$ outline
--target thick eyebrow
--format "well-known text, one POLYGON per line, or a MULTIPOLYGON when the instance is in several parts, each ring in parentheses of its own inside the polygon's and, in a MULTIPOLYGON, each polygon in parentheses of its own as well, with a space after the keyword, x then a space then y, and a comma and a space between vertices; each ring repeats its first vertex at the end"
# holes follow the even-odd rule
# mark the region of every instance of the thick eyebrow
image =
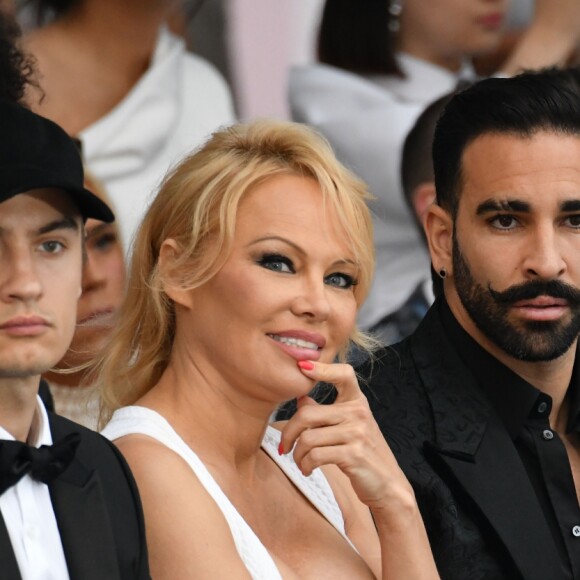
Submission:
POLYGON ((562 212, 576 212, 580 211, 580 199, 576 200, 571 200, 565 201, 561 204, 560 208, 562 212))
MULTIPOLYGON (((253 241, 248 244, 248 248, 252 246, 265 241, 279 241, 284 243, 294 248, 297 252, 303 256, 306 255, 306 251, 298 245, 290 240, 280 236, 264 236, 253 241)), ((360 266, 355 261, 347 258, 342 258, 335 261, 332 265, 333 267, 342 264, 348 264, 356 267, 360 266)))
POLYGON ((77 221, 71 217, 68 216, 61 219, 52 221, 38 229, 37 232, 39 235, 44 234, 52 232, 56 230, 64 229, 68 229, 76 231, 79 231, 79 225, 77 221))
POLYGON ((511 199, 504 200, 488 199, 477 206, 476 215, 483 215, 488 213, 492 213, 500 211, 525 213, 530 211, 530 204, 520 200, 511 199))
MULTIPOLYGON (((490 199, 483 202, 477 207, 476 214, 479 215, 501 211, 512 212, 526 213, 530 211, 531 207, 528 203, 518 200, 503 200, 501 201, 490 199)), ((562 202, 560 206, 560 212, 576 212, 580 211, 580 199, 575 199, 562 202)))
POLYGON ((101 234, 104 231, 108 230, 108 229, 112 225, 108 223, 100 223, 88 231, 87 230, 86 239, 90 239, 101 234))

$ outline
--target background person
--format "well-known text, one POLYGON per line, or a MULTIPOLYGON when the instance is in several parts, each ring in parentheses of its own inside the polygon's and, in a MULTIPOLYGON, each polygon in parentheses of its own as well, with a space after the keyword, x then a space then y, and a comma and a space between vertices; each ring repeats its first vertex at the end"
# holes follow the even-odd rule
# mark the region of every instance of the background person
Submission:
MULTIPOLYGON (((97 430, 99 411, 99 398, 98 393, 88 379, 87 366, 100 352, 104 346, 115 324, 117 313, 125 294, 126 271, 124 253, 116 224, 92 219, 88 219, 85 225, 85 261, 83 266, 82 291, 77 307, 77 324, 71 344, 65 355, 54 368, 44 374, 44 378, 49 382, 54 408, 57 413, 91 429, 97 430)), ((108 202, 105 192, 90 175, 85 174, 85 186, 95 193, 103 201, 108 202)))
POLYGON ((144 502, 153 577, 158 578, 197 577, 273 578, 337 576, 352 578, 438 578, 413 495, 371 417, 350 365, 332 363, 340 352, 343 356, 349 341, 364 342, 355 325, 356 310, 366 294, 372 275, 372 233, 364 186, 337 163, 328 144, 306 127, 278 121, 231 127, 215 134, 202 149, 182 162, 167 179, 149 209, 137 235, 126 299, 100 375, 106 409, 116 410, 104 433, 114 439, 133 467, 144 502), (282 431, 269 425, 270 416, 281 402, 299 396, 301 409, 282 431), (317 406, 306 394, 322 379, 337 384, 340 394, 334 406, 317 406))
MULTIPOLYGON (((428 209, 436 197, 432 157, 433 138, 437 121, 446 104, 450 99, 453 93, 441 97, 427 107, 420 115, 405 139, 403 147, 401 165, 401 178, 405 202, 413 216, 415 225, 426 247, 427 243, 423 226, 423 221, 428 209)), ((434 281, 426 271, 424 276, 401 307, 376 323, 369 331, 374 336, 387 345, 399 342, 411 334, 422 320, 434 299, 434 294, 440 294, 442 290, 438 277, 434 281)))
POLYGON ((127 249, 152 193, 172 164, 201 144, 216 127, 233 122, 234 116, 230 91, 223 79, 208 62, 186 51, 185 42, 167 30, 165 22, 180 5, 176 0, 157 0, 144 3, 140 0, 30 0, 27 5, 37 8, 43 16, 54 16, 25 34, 24 47, 37 59, 41 92, 29 92, 28 101, 33 110, 57 122, 71 135, 78 137, 82 142, 84 158, 89 170, 103 185, 114 203, 123 243, 127 249))

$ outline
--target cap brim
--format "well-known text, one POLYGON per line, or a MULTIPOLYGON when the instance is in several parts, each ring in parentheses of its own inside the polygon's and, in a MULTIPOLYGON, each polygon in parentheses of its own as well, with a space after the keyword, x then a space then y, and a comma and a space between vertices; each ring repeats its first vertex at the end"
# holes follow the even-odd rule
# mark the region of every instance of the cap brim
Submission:
MULTIPOLYGON (((109 206, 95 194, 85 188, 80 189, 76 189, 74 200, 78 205, 84 218, 92 218, 109 223, 115 221, 115 215, 109 206)), ((70 191, 68 188, 66 191, 70 191)))
POLYGON ((47 178, 42 172, 38 172, 28 166, 24 171, 20 171, 16 168, 4 172, 2 188, 0 192, 0 202, 5 201, 16 195, 36 189, 51 188, 60 189, 69 194, 73 202, 77 204, 83 219, 91 218, 108 223, 115 221, 115 217, 110 207, 94 193, 87 189, 61 180, 47 178))

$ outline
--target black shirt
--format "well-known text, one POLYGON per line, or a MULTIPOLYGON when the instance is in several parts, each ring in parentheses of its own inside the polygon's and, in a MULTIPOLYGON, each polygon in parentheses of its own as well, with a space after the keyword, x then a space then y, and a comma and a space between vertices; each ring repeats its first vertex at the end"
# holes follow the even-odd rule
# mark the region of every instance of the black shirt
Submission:
MULTIPOLYGON (((558 548, 564 573, 571 578, 580 579, 580 508, 567 453, 564 444, 556 432, 551 429, 549 417, 552 406, 552 398, 534 387, 499 361, 479 345, 457 322, 447 304, 443 302, 441 310, 441 319, 447 335, 462 360, 478 380, 478 385, 485 393, 510 435, 529 477, 558 548)), ((580 437, 580 367, 575 363, 568 391, 569 416, 567 426, 567 434, 573 433, 580 437)))

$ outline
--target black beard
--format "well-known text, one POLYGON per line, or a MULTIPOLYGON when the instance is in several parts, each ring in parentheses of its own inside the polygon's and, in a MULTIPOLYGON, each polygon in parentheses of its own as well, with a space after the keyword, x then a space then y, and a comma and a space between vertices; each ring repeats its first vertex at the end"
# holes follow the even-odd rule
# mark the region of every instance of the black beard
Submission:
POLYGON ((560 357, 569 350, 580 332, 580 290, 574 287, 557 280, 534 280, 513 286, 502 292, 494 291, 488 283, 487 289, 476 282, 454 236, 452 257, 453 261, 453 275, 457 293, 465 309, 475 324, 488 339, 510 356, 519 360, 531 362, 550 361, 560 357), (510 307, 517 301, 533 299, 539 296, 546 296, 567 300, 571 315, 560 320, 548 321, 530 321, 512 322, 509 318, 510 307))

